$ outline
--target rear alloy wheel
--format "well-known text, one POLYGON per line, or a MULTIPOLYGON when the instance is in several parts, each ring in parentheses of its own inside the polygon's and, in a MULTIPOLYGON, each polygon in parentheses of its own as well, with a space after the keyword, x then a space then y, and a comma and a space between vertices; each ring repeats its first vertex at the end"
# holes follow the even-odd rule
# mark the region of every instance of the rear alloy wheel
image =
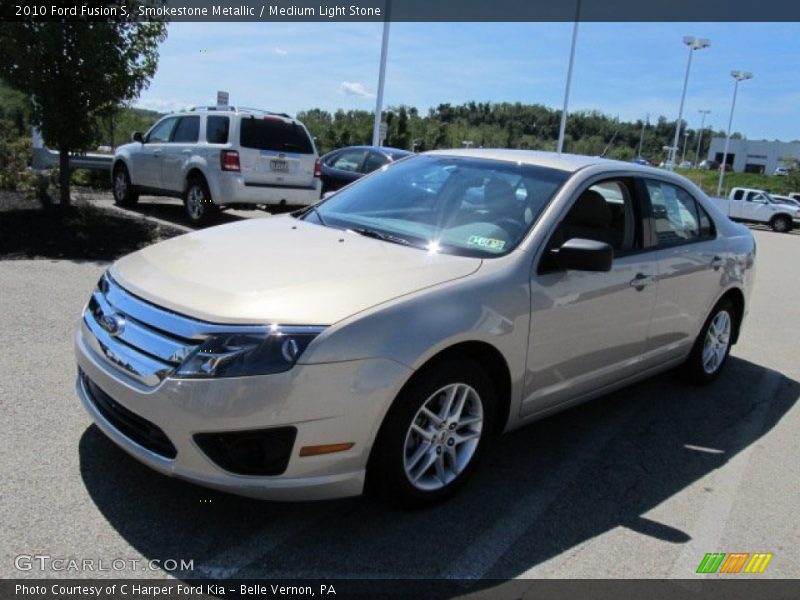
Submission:
POLYGON ((706 384, 716 378, 727 360, 731 347, 738 314, 731 300, 723 299, 716 306, 704 325, 684 366, 685 373, 694 383, 706 384))
POLYGON ((776 232, 783 233, 790 231, 791 227, 791 222, 787 217, 783 216, 776 216, 770 223, 771 228, 776 232))
POLYGON ((138 192, 133 188, 127 168, 123 165, 119 165, 114 169, 112 181, 112 190, 115 203, 121 206, 132 206, 136 204, 139 198, 138 192))
POLYGON ((213 203, 205 180, 198 176, 190 178, 184 197, 184 203, 188 220, 194 225, 201 225, 210 221, 217 211, 217 207, 213 203))
POLYGON ((495 396, 492 383, 479 364, 467 358, 439 363, 427 368, 416 376, 401 393, 387 415, 372 452, 367 473, 367 489, 407 508, 416 508, 441 501, 456 491, 468 478, 474 469, 487 437, 493 426, 495 396))

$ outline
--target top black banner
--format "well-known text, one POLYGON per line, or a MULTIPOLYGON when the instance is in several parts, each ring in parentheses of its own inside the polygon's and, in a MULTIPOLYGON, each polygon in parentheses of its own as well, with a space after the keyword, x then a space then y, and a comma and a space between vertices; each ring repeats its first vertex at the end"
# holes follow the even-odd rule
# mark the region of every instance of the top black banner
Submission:
POLYGON ((76 20, 184 21, 235 22, 255 21, 274 22, 380 22, 388 20, 398 22, 552 22, 563 21, 604 22, 787 22, 800 21, 800 0, 673 0, 659 1, 637 0, 338 0, 241 0, 232 2, 200 0, 119 0, 115 2, 84 0, 0 0, 0 15, 4 21, 40 20, 45 21, 76 20))

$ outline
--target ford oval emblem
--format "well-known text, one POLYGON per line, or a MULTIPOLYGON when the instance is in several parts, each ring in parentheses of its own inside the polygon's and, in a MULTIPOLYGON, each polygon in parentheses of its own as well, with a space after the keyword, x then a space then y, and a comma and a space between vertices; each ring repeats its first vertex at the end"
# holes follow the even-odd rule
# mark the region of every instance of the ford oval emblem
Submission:
POLYGON ((118 336, 123 332, 125 325, 125 320, 123 316, 117 313, 110 315, 103 315, 99 320, 100 326, 112 336, 118 336))

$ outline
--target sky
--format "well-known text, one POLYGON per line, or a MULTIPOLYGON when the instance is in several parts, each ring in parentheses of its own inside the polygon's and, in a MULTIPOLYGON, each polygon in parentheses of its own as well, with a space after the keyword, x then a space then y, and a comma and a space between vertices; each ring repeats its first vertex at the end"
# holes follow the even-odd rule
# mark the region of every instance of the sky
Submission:
MULTIPOLYGON (((622 120, 677 118, 689 50, 681 41, 687 35, 711 39, 711 47, 694 52, 684 112, 690 128, 700 127, 700 109, 711 110, 704 125, 723 131, 727 126, 734 86, 731 70, 753 71, 754 79, 740 83, 732 129, 751 139, 800 140, 800 23, 580 23, 569 110, 597 110, 622 120)), ((293 114, 309 108, 374 110, 383 24, 375 23, 171 23, 166 41, 161 45, 158 72, 134 105, 164 112, 192 105, 215 104, 217 90, 229 91, 231 104, 293 114)), ((457 104, 472 101, 539 103, 554 108, 562 107, 573 23, 391 23, 384 106, 413 105, 423 112, 442 103, 457 104)))

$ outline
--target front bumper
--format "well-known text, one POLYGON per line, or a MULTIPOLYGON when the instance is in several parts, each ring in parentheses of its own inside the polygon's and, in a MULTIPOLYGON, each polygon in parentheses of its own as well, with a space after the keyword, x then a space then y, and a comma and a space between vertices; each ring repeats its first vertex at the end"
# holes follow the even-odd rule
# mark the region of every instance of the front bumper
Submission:
POLYGON ((93 399, 85 381, 79 376, 76 387, 82 403, 100 429, 121 448, 154 470, 208 487, 256 498, 279 500, 314 500, 359 495, 363 490, 366 465, 375 435, 391 402, 410 374, 409 368, 389 360, 373 359, 314 365, 298 365, 284 373, 252 377, 193 380, 165 378, 157 387, 148 387, 126 375, 97 355, 79 330, 75 344, 78 367, 82 373, 124 409, 154 424, 164 433, 176 450, 174 458, 149 450, 126 435, 105 416, 93 399), (194 440, 194 434, 244 431, 294 426, 297 434, 285 472, 276 476, 239 475, 222 469, 204 453, 194 440), (300 447, 351 442, 355 445, 346 452, 299 457, 300 447))

